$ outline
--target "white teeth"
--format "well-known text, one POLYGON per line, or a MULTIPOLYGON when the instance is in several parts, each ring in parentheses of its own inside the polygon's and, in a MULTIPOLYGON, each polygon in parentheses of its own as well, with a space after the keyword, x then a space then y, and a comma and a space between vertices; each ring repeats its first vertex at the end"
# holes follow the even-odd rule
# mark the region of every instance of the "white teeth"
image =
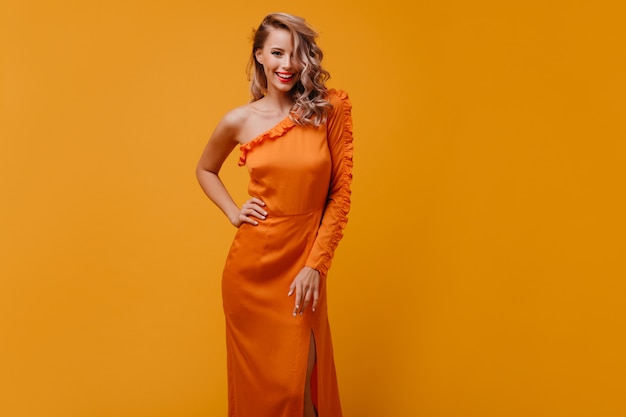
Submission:
POLYGON ((289 75, 285 75, 277 73, 277 76, 283 79, 291 79, 293 76, 293 74, 289 75))

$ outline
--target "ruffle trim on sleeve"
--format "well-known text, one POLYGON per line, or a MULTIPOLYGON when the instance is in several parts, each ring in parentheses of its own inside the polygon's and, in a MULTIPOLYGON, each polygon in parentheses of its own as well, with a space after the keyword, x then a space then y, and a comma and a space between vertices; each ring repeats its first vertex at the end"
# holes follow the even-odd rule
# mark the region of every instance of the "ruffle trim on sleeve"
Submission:
POLYGON ((318 269, 322 275, 326 275, 330 266, 335 250, 343 236, 343 231, 347 225, 351 202, 351 189, 353 165, 353 128, 351 112, 352 106, 349 96, 345 91, 332 89, 328 91, 330 95, 335 94, 342 102, 341 111, 341 116, 343 123, 343 128, 341 133, 340 142, 343 146, 342 159, 339 169, 339 173, 340 177, 336 186, 337 192, 333 195, 329 196, 337 206, 338 216, 337 222, 334 230, 330 238, 329 247, 329 251, 322 259, 319 265, 318 269))
POLYGON ((243 166, 246 162, 247 154, 253 149, 267 140, 273 140, 282 136, 292 128, 295 124, 288 116, 274 127, 258 136, 252 140, 240 146, 240 157, 238 162, 238 166, 243 166))

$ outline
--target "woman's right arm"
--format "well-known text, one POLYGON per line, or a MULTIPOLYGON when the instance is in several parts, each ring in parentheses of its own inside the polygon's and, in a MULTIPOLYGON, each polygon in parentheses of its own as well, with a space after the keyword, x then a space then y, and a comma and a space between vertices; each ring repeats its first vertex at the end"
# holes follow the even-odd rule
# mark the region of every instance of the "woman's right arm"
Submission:
POLYGON ((243 223, 258 224, 254 218, 264 219, 267 214, 263 208, 264 204, 261 200, 254 198, 247 201, 240 209, 231 197, 219 176, 219 172, 224 162, 233 149, 238 144, 237 139, 238 127, 241 126, 242 112, 231 111, 219 122, 203 151, 196 168, 196 175, 200 185, 205 193, 224 213, 235 227, 239 227, 243 223))

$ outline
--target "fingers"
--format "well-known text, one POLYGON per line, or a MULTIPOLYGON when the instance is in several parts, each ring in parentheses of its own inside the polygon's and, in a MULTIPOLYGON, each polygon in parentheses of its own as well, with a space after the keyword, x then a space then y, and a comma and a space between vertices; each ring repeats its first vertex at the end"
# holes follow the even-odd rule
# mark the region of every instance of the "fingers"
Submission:
POLYGON ((317 286, 314 290, 313 299, 312 311, 315 312, 319 301, 319 289, 317 286))
POLYGON ((257 199, 253 198, 244 203, 241 210, 242 214, 251 215, 260 219, 264 219, 267 215, 267 212, 262 208, 265 204, 261 201, 257 199))
POLYGON ((302 308, 300 312, 301 315, 306 309, 310 303, 311 301, 313 290, 312 286, 306 285, 304 288, 304 298, 302 308))
POLYGON ((301 301, 302 293, 301 285, 296 285, 295 294, 295 299, 294 308, 292 314, 293 317, 297 317, 296 316, 300 310, 301 301))
POLYGON ((239 216, 239 220, 242 222, 249 223, 253 225, 258 225, 258 221, 256 219, 264 220, 267 215, 267 211, 264 209, 265 203, 261 200, 257 198, 251 198, 245 202, 242 206, 239 216))
POLYGON ((290 286, 288 296, 292 296, 295 292, 294 308, 292 312, 292 316, 296 317, 299 312, 301 315, 302 295, 303 291, 302 290, 302 283, 298 276, 296 277, 290 286))
POLYGON ((300 301, 301 308, 296 311, 301 315, 302 315, 307 308, 311 303, 313 301, 312 305, 312 309, 313 313, 316 310, 319 299, 319 289, 317 285, 312 285, 308 286, 304 285, 301 291, 301 297, 300 301))
POLYGON ((255 197, 253 197, 246 202, 250 203, 254 203, 259 205, 260 206, 265 206, 265 203, 261 200, 255 197))
POLYGON ((313 312, 316 310, 319 302, 319 274, 316 270, 313 274, 301 272, 294 280, 290 286, 288 296, 293 296, 295 293, 294 306, 292 313, 293 316, 302 315, 310 304, 313 312))

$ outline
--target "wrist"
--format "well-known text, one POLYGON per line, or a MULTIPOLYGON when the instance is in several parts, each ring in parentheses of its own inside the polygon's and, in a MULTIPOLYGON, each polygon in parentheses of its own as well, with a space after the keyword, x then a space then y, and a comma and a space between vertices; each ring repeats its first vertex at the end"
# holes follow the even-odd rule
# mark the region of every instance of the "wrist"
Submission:
POLYGON ((240 226, 239 217, 238 215, 234 217, 228 216, 229 221, 233 226, 238 227, 240 226))
POLYGON ((320 274, 320 271, 315 268, 314 268, 310 266, 306 266, 304 267, 312 271, 318 273, 316 274, 320 274))

